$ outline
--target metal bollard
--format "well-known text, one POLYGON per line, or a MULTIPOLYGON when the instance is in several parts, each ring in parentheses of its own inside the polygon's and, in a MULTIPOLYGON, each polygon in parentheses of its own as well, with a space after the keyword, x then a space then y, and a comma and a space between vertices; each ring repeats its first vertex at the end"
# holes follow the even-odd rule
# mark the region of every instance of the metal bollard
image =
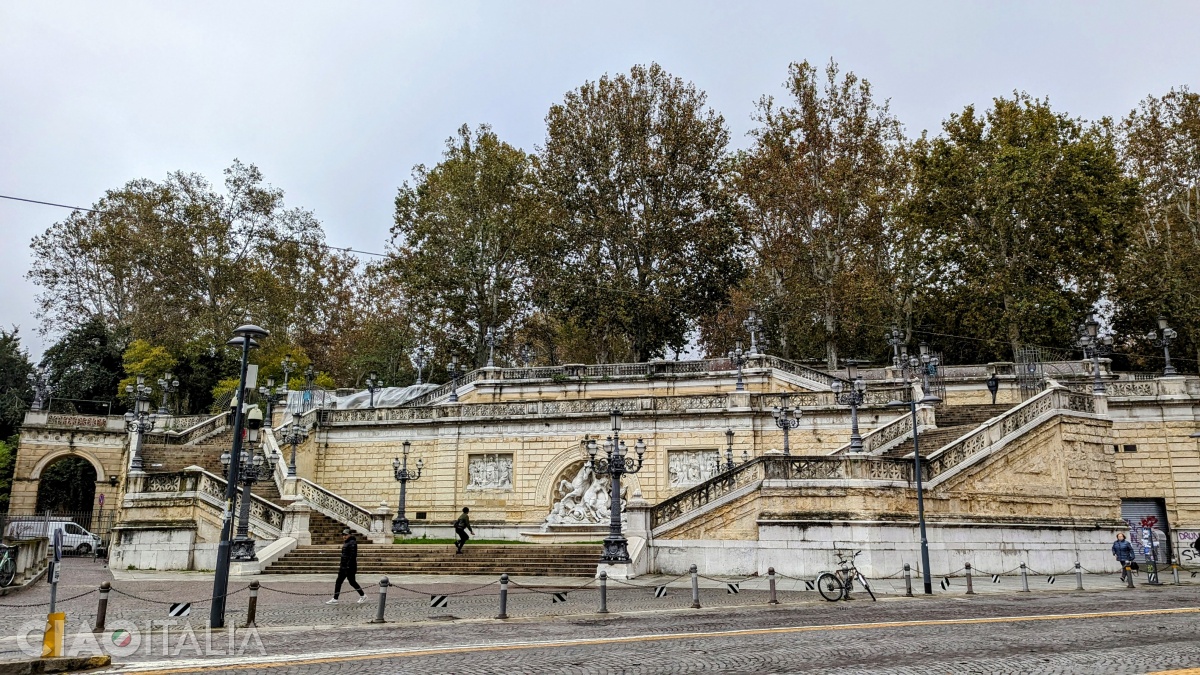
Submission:
POLYGON ((500 609, 496 619, 508 619, 507 610, 509 576, 505 573, 500 576, 500 590, 499 595, 500 609))
POLYGON ((1173 585, 1180 585, 1179 565, 1174 561, 1172 564, 1173 585))
POLYGON ((779 604, 777 598, 776 579, 774 567, 768 567, 769 593, 769 597, 768 604, 776 605, 779 604))
POLYGON ((1083 573, 1081 565, 1078 561, 1075 564, 1075 572, 1077 585, 1076 590, 1084 590, 1083 581, 1083 573))
POLYGON ((370 623, 385 623, 385 610, 386 606, 387 590, 390 585, 390 581, 388 577, 384 575, 379 582, 379 600, 375 617, 370 623))
POLYGON ((905 563, 903 567, 906 590, 905 595, 907 597, 913 597, 911 568, 910 564, 905 563))
POLYGON ((1020 563, 1020 572, 1022 584, 1022 588, 1020 592, 1030 592, 1028 584, 1027 568, 1025 563, 1020 563))
POLYGON ((973 587, 972 567, 971 563, 967 562, 964 567, 965 571, 966 589, 966 594, 970 595, 974 594, 973 587))
POLYGON ((105 631, 106 616, 108 600, 111 586, 109 581, 105 581, 100 584, 99 591, 99 599, 97 609, 95 625, 92 632, 99 633, 105 631))
POLYGON ((606 571, 601 571, 599 575, 600 585, 600 607, 597 613, 608 613, 607 604, 607 584, 608 576, 606 571))
POLYGON ((1127 582, 1127 588, 1131 589, 1135 587, 1133 580, 1133 572, 1130 564, 1126 563, 1124 567, 1125 574, 1127 582))
POLYGON ((245 625, 242 627, 256 627, 256 612, 258 593, 260 586, 260 581, 254 580, 249 585, 249 595, 247 616, 245 625))
POLYGON ((690 566, 690 570, 692 591, 692 603, 691 608, 697 609, 701 607, 699 599, 698 576, 697 566, 693 564, 690 566))

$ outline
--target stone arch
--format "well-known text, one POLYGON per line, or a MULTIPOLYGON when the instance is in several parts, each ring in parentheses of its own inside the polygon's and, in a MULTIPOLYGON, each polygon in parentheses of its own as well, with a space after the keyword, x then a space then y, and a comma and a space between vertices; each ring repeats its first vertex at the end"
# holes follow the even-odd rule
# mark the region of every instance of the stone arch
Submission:
POLYGON ((586 451, 582 443, 576 443, 556 454, 544 467, 535 489, 534 498, 535 503, 549 510, 556 500, 554 493, 558 478, 573 465, 580 463, 587 457, 586 451))
POLYGON ((101 475, 94 462, 79 453, 58 453, 56 457, 45 463, 39 472, 34 496, 35 511, 40 513, 53 511, 62 514, 77 514, 93 510, 101 475))
POLYGON ((29 475, 29 480, 39 480, 42 473, 47 467, 64 457, 79 457, 88 461, 96 471, 97 481, 105 481, 110 474, 106 473, 102 464, 93 453, 75 448, 65 448, 60 450, 55 450, 48 452, 40 458, 29 475))

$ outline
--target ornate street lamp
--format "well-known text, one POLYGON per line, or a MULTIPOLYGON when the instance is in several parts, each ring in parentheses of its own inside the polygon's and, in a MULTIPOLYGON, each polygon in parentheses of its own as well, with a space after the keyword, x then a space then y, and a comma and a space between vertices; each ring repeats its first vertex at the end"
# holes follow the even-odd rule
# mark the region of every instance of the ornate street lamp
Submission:
MULTIPOLYGON (((728 429, 725 433, 727 441, 727 446, 725 452, 725 462, 723 467, 719 454, 715 462, 715 473, 719 474, 733 470, 735 466, 733 459, 733 450, 732 446, 734 435, 733 429, 728 429)), ((749 461, 749 451, 743 450, 741 457, 743 465, 749 461)))
POLYGON ((627 455, 626 447, 620 438, 622 414, 621 410, 613 410, 610 415, 613 434, 605 441, 604 448, 606 457, 597 458, 597 445, 595 440, 588 440, 587 449, 592 470, 598 476, 606 474, 610 477, 610 531, 603 543, 603 550, 600 562, 608 564, 631 563, 626 540, 622 533, 621 516, 621 475, 638 473, 642 468, 646 445, 640 437, 635 444, 636 461, 627 455))
POLYGON ((417 376, 415 384, 420 386, 423 382, 423 369, 428 365, 430 358, 428 349, 424 346, 419 346, 411 355, 412 362, 417 367, 417 376))
POLYGON ((313 366, 310 364, 304 369, 305 385, 305 390, 310 391, 314 389, 315 383, 316 372, 313 366))
POLYGON ((283 374, 283 387, 285 391, 288 389, 290 381, 290 374, 298 369, 298 363, 288 354, 281 360, 280 364, 283 374))
POLYGON ((453 356, 451 361, 447 366, 447 371, 451 379, 451 389, 449 402, 454 403, 459 401, 457 393, 457 382, 468 369, 465 364, 460 364, 457 356, 453 356))
POLYGON ((743 344, 741 340, 737 340, 735 344, 735 348, 729 352, 728 357, 731 361, 731 365, 737 369, 737 378, 735 391, 745 391, 745 388, 742 373, 743 367, 747 361, 747 356, 743 349, 743 344))
POLYGON ((130 471, 143 472, 142 444, 143 436, 154 428, 155 420, 150 417, 150 401, 151 387, 145 384, 145 377, 139 373, 136 377, 136 386, 131 384, 125 387, 126 394, 132 397, 133 405, 133 410, 126 412, 124 417, 127 431, 135 436, 133 446, 130 471))
POLYGON ((43 406, 49 407, 46 403, 46 397, 52 392, 52 387, 49 382, 49 374, 43 369, 39 368, 36 372, 27 373, 27 380, 34 393, 34 397, 30 407, 31 411, 38 411, 42 410, 43 406))
POLYGON ((1094 376, 1093 393, 1104 393, 1106 388, 1101 376, 1099 359, 1102 354, 1108 354, 1112 352, 1113 339, 1111 335, 1100 336, 1099 331, 1100 325, 1095 316, 1095 312, 1089 312, 1086 321, 1080 328, 1080 335, 1077 344, 1083 352, 1083 357, 1092 359, 1094 376))
MULTIPOLYGON (((246 414, 246 434, 247 452, 239 454, 239 478, 242 485, 237 532, 232 544, 232 559, 239 561, 252 561, 257 560, 255 553, 255 541, 249 538, 249 516, 251 500, 251 486, 259 480, 270 475, 276 458, 264 452, 255 454, 255 451, 264 422, 263 411, 256 406, 252 406, 246 414)), ((222 453, 220 460, 223 466, 228 468, 233 461, 230 453, 222 453)))
POLYGON ((772 414, 776 426, 782 430, 784 435, 783 454, 786 456, 790 456, 789 431, 799 427, 801 412, 792 408, 788 405, 790 400, 790 395, 785 393, 781 395, 781 405, 772 408, 772 414))
POLYGON ((225 599, 228 592, 228 579, 233 521, 232 512, 241 460, 242 438, 244 419, 244 397, 247 375, 249 349, 259 346, 257 340, 269 337, 269 332, 259 326, 247 323, 235 329, 233 338, 225 344, 242 348, 239 382, 235 397, 233 440, 227 476, 226 498, 221 535, 218 548, 210 613, 210 627, 219 628, 224 626, 225 614, 225 599))
POLYGON ((273 378, 268 378, 265 386, 259 387, 258 391, 263 396, 267 406, 266 419, 266 423, 270 428, 274 428, 274 421, 273 410, 277 402, 287 396, 287 392, 286 375, 283 385, 276 386, 275 382, 273 378))
POLYGON ((419 480, 423 469, 423 461, 419 458, 416 463, 417 469, 415 474, 407 469, 407 461, 410 450, 410 441, 404 441, 402 445, 402 459, 396 457, 393 462, 394 477, 400 484, 400 490, 398 510, 396 517, 392 521, 392 534, 403 535, 411 534, 409 521, 406 517, 406 490, 407 482, 419 480))
POLYGON ((893 364, 896 369, 900 369, 904 366, 901 356, 901 347, 905 345, 906 341, 899 328, 893 325, 887 337, 887 343, 893 348, 893 364))
POLYGON ((298 412, 293 412, 292 417, 292 423, 282 431, 280 439, 282 442, 291 446, 290 460, 287 469, 287 473, 288 477, 296 477, 296 462, 297 446, 304 441, 307 436, 307 429, 301 425, 301 414, 298 412))
POLYGON ((372 371, 366 379, 366 388, 370 395, 370 399, 369 408, 375 408, 375 393, 383 388, 383 384, 376 372, 372 371))
POLYGON ((162 394, 161 402, 158 411, 158 415, 168 415, 168 396, 175 393, 179 390, 180 384, 179 380, 174 378, 172 374, 168 372, 163 377, 158 379, 157 383, 162 394))
POLYGON ((747 317, 742 323, 743 328, 749 332, 750 336, 750 346, 748 356, 754 356, 760 354, 758 346, 757 336, 763 331, 763 320, 757 316, 756 311, 752 309, 748 313, 747 317))
POLYGON ((521 346, 519 352, 519 356, 521 360, 523 367, 529 368, 532 364, 536 355, 535 351, 531 344, 526 343, 521 346))
POLYGON ((866 383, 858 373, 857 362, 853 360, 846 360, 847 373, 850 381, 850 389, 843 392, 844 386, 841 380, 835 380, 831 385, 837 403, 843 405, 849 405, 851 413, 851 427, 850 452, 855 453, 862 452, 863 446, 858 424, 858 407, 863 404, 866 388, 866 383))
POLYGON ((937 359, 928 355, 928 345, 921 343, 922 354, 920 358, 914 356, 908 359, 902 370, 914 376, 919 371, 925 379, 926 387, 923 398, 919 402, 910 396, 908 402, 895 400, 888 403, 888 407, 909 407, 913 437, 913 455, 921 554, 921 568, 925 595, 932 595, 932 584, 929 566, 929 554, 926 523, 924 514, 923 493, 923 467, 919 445, 919 433, 917 411, 917 403, 931 405, 942 402, 940 398, 928 391, 927 379, 930 366, 937 368, 937 359))
POLYGON ((1169 327, 1167 317, 1160 315, 1157 319, 1158 329, 1162 334, 1160 339, 1156 331, 1152 330, 1145 337, 1154 344, 1163 348, 1165 362, 1165 366, 1163 372, 1163 376, 1172 376, 1177 374, 1176 369, 1172 366, 1169 351, 1169 345, 1178 335, 1176 331, 1169 327))
POLYGON ((486 367, 491 368, 495 367, 494 360, 494 348, 502 339, 500 330, 489 326, 487 329, 484 340, 489 349, 489 355, 486 367))

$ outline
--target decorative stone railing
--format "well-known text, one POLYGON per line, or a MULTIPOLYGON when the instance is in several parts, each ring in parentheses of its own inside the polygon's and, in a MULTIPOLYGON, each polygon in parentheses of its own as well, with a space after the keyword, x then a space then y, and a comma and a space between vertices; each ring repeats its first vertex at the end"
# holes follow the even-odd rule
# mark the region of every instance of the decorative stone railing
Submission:
POLYGON ((210 435, 229 425, 228 413, 224 412, 207 418, 201 417, 196 418, 197 422, 191 426, 179 431, 169 430, 158 430, 150 432, 165 436, 165 442, 174 445, 185 445, 194 441, 210 435))
MULTIPOLYGON (((875 429, 862 436, 863 449, 861 454, 868 455, 879 455, 912 437, 912 417, 910 413, 904 412, 894 420, 875 429)), ((922 406, 917 408, 918 431, 923 432, 927 429, 935 428, 935 413, 933 408, 929 406, 922 406)), ((847 442, 830 455, 849 454, 851 445, 847 442)))
POLYGON ((371 533, 375 514, 328 490, 307 479, 300 478, 298 482, 298 492, 312 508, 337 521, 360 530, 365 534, 371 533))
POLYGON ((764 474, 763 468, 765 457, 759 457, 740 465, 731 470, 713 477, 678 494, 663 501, 651 509, 651 525, 652 529, 698 510, 712 502, 741 488, 762 481, 764 474))
POLYGON ((835 377, 825 372, 774 356, 768 355, 763 358, 768 366, 797 376, 825 386, 830 387, 834 381, 841 380, 845 382, 842 378, 835 377))
MULTIPOLYGON (((226 495, 226 481, 198 467, 192 467, 179 472, 147 474, 141 484, 140 495, 147 496, 173 497, 192 495, 198 498, 197 502, 212 511, 223 513, 226 495)), ((279 537, 283 527, 284 513, 283 509, 275 504, 251 493, 250 512, 251 521, 257 521, 264 533, 274 537, 279 537)))

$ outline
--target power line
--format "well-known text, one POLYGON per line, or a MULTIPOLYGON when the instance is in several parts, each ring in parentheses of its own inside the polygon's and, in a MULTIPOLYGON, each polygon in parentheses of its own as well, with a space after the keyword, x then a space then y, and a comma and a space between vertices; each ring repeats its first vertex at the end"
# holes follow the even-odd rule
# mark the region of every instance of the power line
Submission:
MULTIPOLYGON (((105 215, 106 212, 92 208, 76 206, 6 195, 0 195, 0 199, 6 199, 10 200, 74 210, 105 215)), ((384 258, 389 257, 385 254, 350 248, 337 247, 326 243, 308 242, 302 242, 294 240, 287 240, 298 244, 316 246, 335 251, 341 251, 384 258)))

